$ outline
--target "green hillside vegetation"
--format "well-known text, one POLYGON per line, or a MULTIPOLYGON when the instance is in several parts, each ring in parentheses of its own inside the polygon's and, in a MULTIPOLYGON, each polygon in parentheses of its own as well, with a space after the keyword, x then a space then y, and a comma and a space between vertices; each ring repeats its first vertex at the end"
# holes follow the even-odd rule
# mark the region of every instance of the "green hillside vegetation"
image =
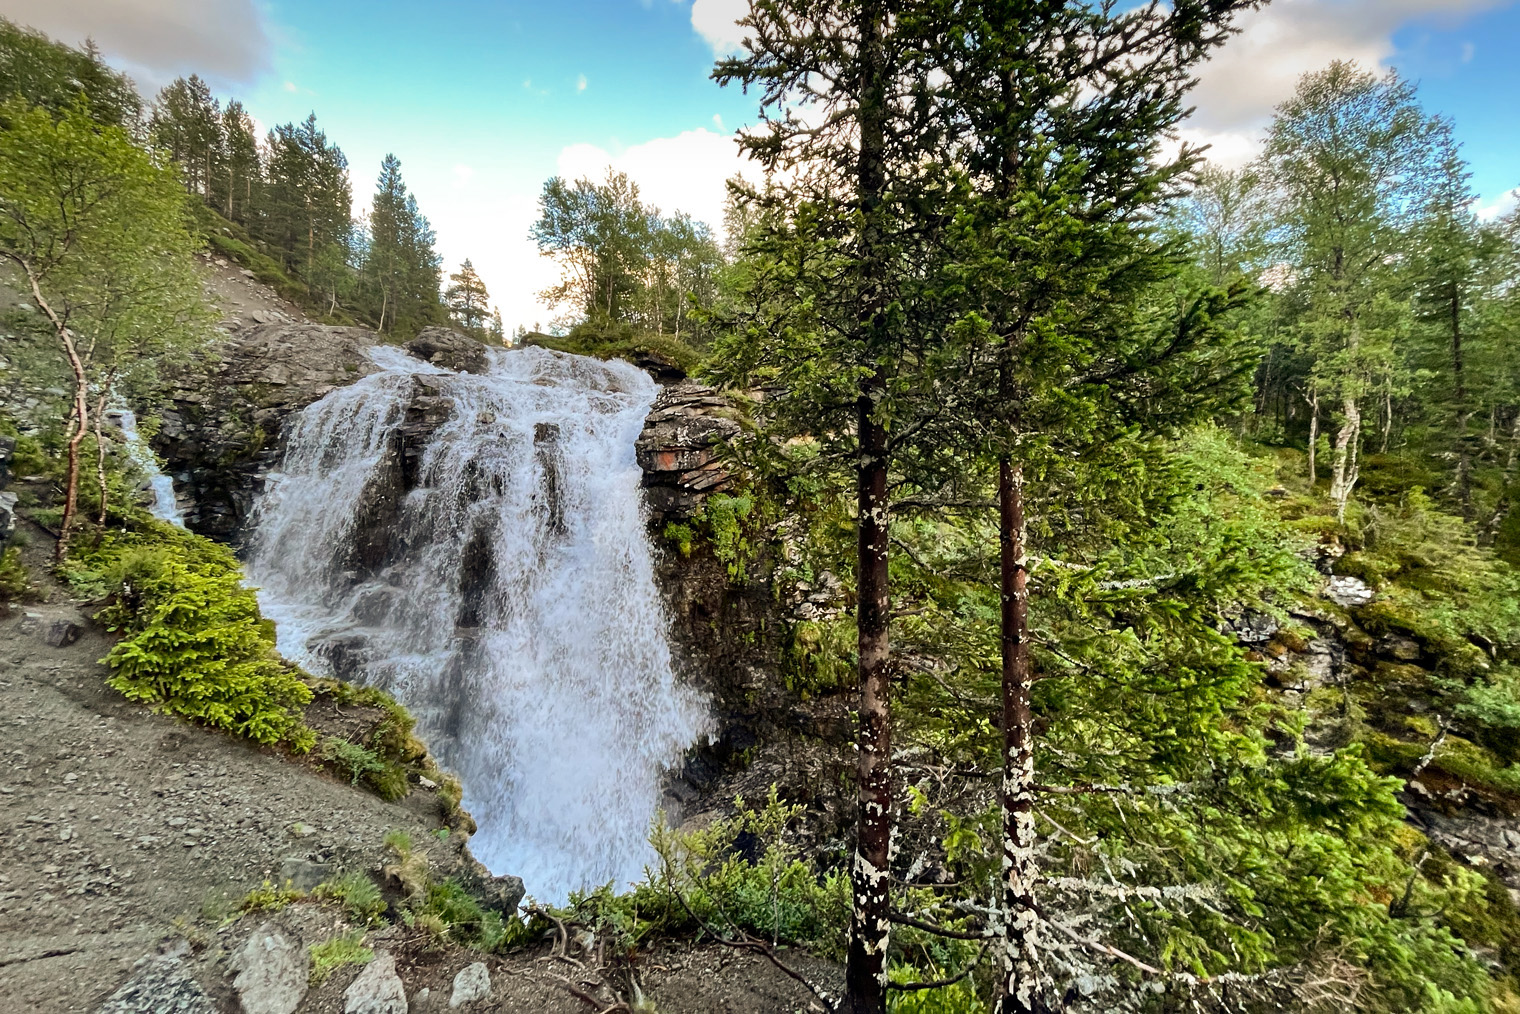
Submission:
MULTIPOLYGON (((629 956, 654 938, 718 937, 749 951, 801 946, 845 963, 847 1012, 1274 1011, 1452 1014, 1520 1012, 1520 925, 1507 868, 1477 846, 1520 819, 1520 215, 1480 220, 1451 123, 1424 108, 1412 83, 1341 62, 1309 75, 1277 113, 1258 161, 1234 172, 1162 143, 1183 117, 1194 72, 1251 2, 1177 0, 1157 23, 1151 6, 924 4, 888 17, 886 5, 755 4, 757 47, 720 62, 719 81, 754 87, 767 114, 805 97, 823 109, 822 127, 771 114, 746 146, 773 173, 767 186, 734 181, 726 245, 690 219, 646 206, 627 177, 546 183, 534 239, 562 264, 560 334, 522 333, 531 344, 694 374, 731 393, 747 428, 725 451, 739 485, 666 534, 681 556, 716 558, 731 582, 779 604, 836 583, 842 591, 809 620, 788 617, 769 671, 799 708, 837 702, 860 723, 856 740, 820 766, 819 781, 850 786, 848 812, 830 811, 825 791, 748 800, 695 836, 654 830, 658 866, 633 893, 591 892, 563 911, 473 933, 487 950, 519 946, 557 921, 589 928, 629 956)), ((168 88, 145 112, 97 57, 0 24, 0 256, 27 272, 23 219, 49 203, 37 164, 122 166, 140 183, 38 279, 29 335, 76 384, 57 412, 67 427, 26 434, 29 516, 62 534, 58 572, 124 636, 107 660, 121 692, 202 723, 301 753, 388 796, 423 762, 399 708, 364 743, 322 741, 301 716, 323 689, 279 659, 229 551, 145 520, 129 464, 99 434, 100 396, 205 341, 203 322, 173 285, 129 305, 70 297, 101 355, 82 362, 40 303, 109 278, 182 280, 192 233, 326 319, 366 323, 397 339, 446 318, 489 338, 495 324, 473 267, 461 264, 444 297, 432 230, 388 157, 367 225, 354 226, 346 160, 312 118, 254 139, 245 113, 191 77, 168 88), (154 234, 108 248, 98 238, 140 207, 154 234)), ((414 904, 444 939, 455 898, 422 886, 414 904)), ((0 588, 24 595, 27 578, 7 556, 0 588)))

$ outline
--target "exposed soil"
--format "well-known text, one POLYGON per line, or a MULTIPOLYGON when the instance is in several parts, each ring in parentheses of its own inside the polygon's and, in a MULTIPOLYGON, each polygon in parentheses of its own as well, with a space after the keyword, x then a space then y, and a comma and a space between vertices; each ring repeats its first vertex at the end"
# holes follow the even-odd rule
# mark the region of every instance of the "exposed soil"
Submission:
MULTIPOLYGON (((227 962, 255 930, 271 919, 307 947, 347 930, 333 909, 302 902, 277 913, 236 916, 238 902, 253 888, 322 870, 378 870, 387 858, 383 838, 390 829, 404 830, 442 871, 463 861, 465 834, 441 837, 437 795, 420 790, 391 804, 280 754, 131 704, 104 685, 109 638, 50 580, 37 601, 14 607, 0 622, 0 855, 0 1012, 96 1012, 121 985, 161 968, 199 984, 212 1006, 173 1009, 239 1011, 227 962), (78 626, 78 640, 59 646, 47 643, 60 621, 78 626)), ((453 1010, 580 1014, 591 1007, 573 988, 612 1005, 611 993, 598 986, 596 941, 569 942, 570 959, 550 956, 551 940, 506 957, 486 957, 399 926, 371 933, 369 947, 394 954, 413 1012, 447 1011, 454 976, 467 965, 483 959, 491 972, 493 995, 453 1010)), ((635 967, 642 992, 665 1014, 769 1014, 821 1010, 809 993, 761 957, 708 943, 641 954, 635 967)), ((298 1014, 337 1014, 358 968, 341 968, 300 1002, 298 1014)), ((27 524, 25 556, 33 574, 42 573, 51 540, 27 524)), ((802 954, 787 957, 827 982, 831 969, 802 954)), ((162 1008, 116 1006, 111 1011, 162 1008)))

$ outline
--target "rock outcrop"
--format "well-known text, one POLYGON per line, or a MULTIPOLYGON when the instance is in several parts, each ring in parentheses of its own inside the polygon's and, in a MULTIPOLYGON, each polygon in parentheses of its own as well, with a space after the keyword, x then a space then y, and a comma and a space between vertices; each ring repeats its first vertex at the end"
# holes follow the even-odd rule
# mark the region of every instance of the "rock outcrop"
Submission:
POLYGON ((732 478, 720 456, 719 445, 741 431, 732 402, 714 389, 686 379, 663 387, 647 418, 645 428, 636 445, 637 459, 644 472, 643 482, 652 522, 661 528, 667 521, 692 517, 706 496, 726 488, 732 478))
MULTIPOLYGON (((378 371, 367 352, 381 340, 368 329, 280 323, 247 328, 217 348, 214 354, 166 379, 166 402, 154 448, 167 462, 191 529, 219 539, 238 539, 266 474, 277 463, 285 420, 334 389, 378 371)), ((718 454, 718 444, 740 429, 732 402, 711 388, 684 379, 662 388, 637 447, 653 523, 662 528, 666 521, 691 517, 706 496, 727 486, 732 480, 718 454)), ((398 507, 400 494, 414 485, 417 465, 430 432, 447 419, 452 408, 439 385, 420 375, 395 445, 390 478, 367 493, 365 536, 355 548, 357 563, 375 565, 385 554, 385 528, 389 513, 398 507)), ((477 373, 487 366, 487 348, 468 336, 445 328, 427 328, 404 346, 413 356, 448 369, 477 373)))
POLYGON ((366 352, 377 343, 377 336, 366 329, 278 323, 248 328, 165 381, 167 406, 160 411, 161 425, 152 445, 169 465, 190 529, 217 538, 234 538, 245 524, 264 475, 277 459, 281 429, 287 417, 331 391, 378 370, 366 352))

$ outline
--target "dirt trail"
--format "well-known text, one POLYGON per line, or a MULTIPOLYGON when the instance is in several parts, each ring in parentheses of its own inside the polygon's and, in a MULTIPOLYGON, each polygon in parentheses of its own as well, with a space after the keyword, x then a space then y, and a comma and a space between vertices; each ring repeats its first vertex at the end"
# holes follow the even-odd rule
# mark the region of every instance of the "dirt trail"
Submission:
MULTIPOLYGON (((104 685, 109 639, 54 582, 46 582, 41 601, 17 606, 0 621, 0 1014, 94 1014, 98 1011, 240 1011, 228 962, 250 936, 272 922, 307 948, 346 930, 331 909, 302 902, 275 914, 230 918, 249 889, 294 877, 307 887, 341 869, 377 873, 388 857, 382 838, 392 829, 404 830, 440 870, 460 862, 467 837, 457 832, 441 838, 437 796, 417 789, 401 803, 389 803, 263 748, 131 704, 104 685), (141 982, 157 968, 205 999, 200 1007, 169 1007, 162 992, 137 1006, 106 1000, 127 982, 141 982)), ((504 957, 485 957, 455 945, 439 946, 420 932, 394 927, 371 933, 370 947, 393 954, 414 1014, 450 1010, 579 1014, 589 1008, 570 988, 586 974, 577 962, 549 956, 550 942, 504 957), (492 995, 458 1008, 448 1006, 454 977, 463 967, 483 959, 492 976, 492 995)), ((638 961, 641 987, 663 1014, 776 1014, 822 1010, 806 991, 758 956, 707 944, 646 952, 638 961)), ((296 1014, 339 1014, 358 968, 345 968, 305 995, 296 1014)), ((24 553, 33 575, 43 572, 50 539, 27 524, 24 553)), ((833 977, 827 965, 796 956, 822 982, 833 977)), ((593 967, 592 954, 570 949, 593 967)))

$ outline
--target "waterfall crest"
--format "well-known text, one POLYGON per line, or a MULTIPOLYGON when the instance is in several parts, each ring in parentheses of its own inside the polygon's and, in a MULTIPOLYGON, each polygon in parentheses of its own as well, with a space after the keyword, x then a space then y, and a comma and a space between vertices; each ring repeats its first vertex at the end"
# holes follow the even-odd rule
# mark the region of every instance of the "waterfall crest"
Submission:
POLYGON ((706 706, 673 673, 641 505, 634 445, 657 388, 638 368, 537 349, 493 352, 485 374, 453 373, 412 358, 397 348, 372 351, 381 371, 330 393, 290 421, 284 458, 255 507, 248 565, 266 615, 277 621, 281 651, 309 667, 383 687, 409 706, 434 754, 463 780, 465 804, 480 825, 471 849, 494 872, 521 875, 533 895, 558 902, 573 890, 637 880, 648 860, 647 831, 660 802, 662 773, 706 729, 706 706), (417 453, 406 448, 405 427, 421 393, 443 414, 417 453))

